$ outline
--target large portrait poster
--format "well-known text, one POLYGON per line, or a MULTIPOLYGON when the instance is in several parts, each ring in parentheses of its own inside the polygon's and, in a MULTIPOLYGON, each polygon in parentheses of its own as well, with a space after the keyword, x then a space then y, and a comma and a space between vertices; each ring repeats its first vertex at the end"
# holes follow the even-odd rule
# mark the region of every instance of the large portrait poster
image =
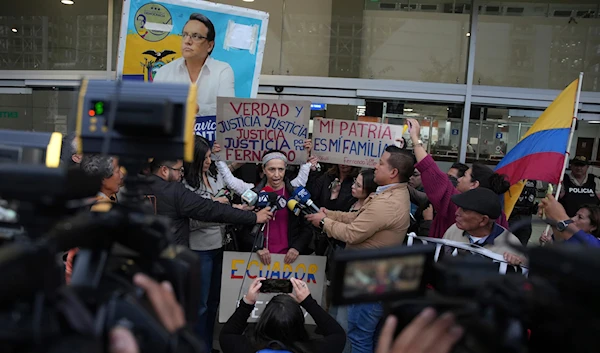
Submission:
MULTIPOLYGON (((164 66, 182 56, 183 29, 192 13, 199 13, 207 17, 215 27, 214 47, 210 55, 211 59, 228 64, 233 72, 234 91, 235 97, 246 98, 256 98, 266 39, 269 14, 264 12, 205 1, 191 0, 125 0, 123 4, 117 68, 118 78, 152 82, 157 72, 164 66)), ((214 131, 201 130, 214 126, 215 113, 211 108, 208 113, 201 108, 200 115, 205 117, 198 120, 195 128, 196 134, 214 138, 214 131)))

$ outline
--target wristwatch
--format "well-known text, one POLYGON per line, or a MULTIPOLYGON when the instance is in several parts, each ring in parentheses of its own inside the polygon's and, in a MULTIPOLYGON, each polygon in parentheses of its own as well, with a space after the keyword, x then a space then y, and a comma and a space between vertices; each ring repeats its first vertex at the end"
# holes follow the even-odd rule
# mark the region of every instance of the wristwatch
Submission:
POLYGON ((321 230, 323 230, 325 225, 325 218, 323 218, 320 222, 320 226, 321 230))
POLYGON ((567 220, 557 222, 556 227, 558 231, 563 232, 566 230, 569 224, 573 223, 573 219, 569 219, 567 220))
POLYGON ((418 145, 423 146, 424 143, 423 142, 421 139, 418 139, 417 144, 416 142, 415 146, 418 145))

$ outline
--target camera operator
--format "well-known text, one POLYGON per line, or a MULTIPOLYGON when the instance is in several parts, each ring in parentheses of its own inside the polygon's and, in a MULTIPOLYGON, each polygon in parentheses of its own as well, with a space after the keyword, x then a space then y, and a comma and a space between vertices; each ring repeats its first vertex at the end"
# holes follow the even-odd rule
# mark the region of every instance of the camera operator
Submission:
POLYGON ((496 223, 502 212, 501 205, 496 194, 492 190, 485 188, 475 188, 460 194, 453 195, 451 200, 458 208, 455 214, 455 224, 450 227, 444 235, 443 239, 459 242, 475 244, 496 253, 503 255, 506 261, 513 265, 520 265, 525 261, 522 255, 515 255, 515 251, 510 247, 509 243, 515 246, 520 246, 521 244, 518 238, 503 227, 496 223))
MULTIPOLYGON (((410 199, 407 184, 414 171, 414 160, 411 154, 395 146, 388 146, 375 167, 375 181, 379 186, 376 191, 367 198, 358 212, 336 212, 323 209, 318 213, 305 216, 315 227, 319 227, 330 237, 346 242, 348 249, 373 248, 382 248, 401 244, 406 236, 410 221, 410 199)), ((376 335, 380 321, 383 316, 383 308, 380 302, 366 304, 352 305, 348 307, 348 337, 351 343, 353 353, 373 352, 376 335)))
POLYGON ((249 211, 238 210, 228 205, 206 199, 187 189, 181 182, 184 173, 182 160, 170 161, 154 159, 151 164, 151 184, 147 186, 146 195, 153 195, 156 200, 156 214, 167 216, 172 219, 173 233, 175 243, 189 247, 189 219, 210 222, 250 225, 268 222, 273 216, 270 208, 266 208, 256 213, 249 211))

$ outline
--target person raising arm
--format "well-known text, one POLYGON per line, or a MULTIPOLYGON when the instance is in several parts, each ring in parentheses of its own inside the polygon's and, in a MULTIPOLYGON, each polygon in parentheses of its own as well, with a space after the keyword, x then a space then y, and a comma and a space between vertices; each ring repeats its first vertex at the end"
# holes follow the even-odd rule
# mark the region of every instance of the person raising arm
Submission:
MULTIPOLYGON (((416 169, 420 171, 423 185, 428 198, 437 214, 432 222, 429 237, 442 238, 447 230, 454 224, 457 207, 451 200, 451 196, 479 187, 490 189, 500 196, 509 190, 510 185, 503 176, 493 172, 489 167, 478 163, 473 164, 458 181, 457 187, 455 188, 446 173, 442 172, 433 159, 426 151, 420 138, 420 124, 414 119, 408 119, 410 134, 414 149, 414 154, 417 160, 416 169)), ((504 211, 496 222, 504 228, 509 228, 504 211)))

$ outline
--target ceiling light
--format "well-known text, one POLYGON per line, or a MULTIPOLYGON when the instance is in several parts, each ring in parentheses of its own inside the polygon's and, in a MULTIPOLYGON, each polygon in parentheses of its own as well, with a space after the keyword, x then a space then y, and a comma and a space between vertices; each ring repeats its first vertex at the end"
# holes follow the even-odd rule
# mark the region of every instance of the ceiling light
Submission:
POLYGON ((61 0, 61 3, 67 5, 73 5, 74 3, 74 1, 72 0, 61 0))
POLYGON ((254 2, 254 0, 242 0, 245 2, 254 2))
POLYGON ((11 29, 13 33, 17 33, 18 32, 17 28, 13 28, 11 29))
POLYGON ((468 31, 466 34, 467 37, 470 37, 471 35, 470 31, 469 33, 468 31))
POLYGON ((404 108, 403 111, 407 112, 411 112, 414 110, 411 108, 404 108))
POLYGON ((589 124, 600 124, 600 121, 588 121, 589 124))

